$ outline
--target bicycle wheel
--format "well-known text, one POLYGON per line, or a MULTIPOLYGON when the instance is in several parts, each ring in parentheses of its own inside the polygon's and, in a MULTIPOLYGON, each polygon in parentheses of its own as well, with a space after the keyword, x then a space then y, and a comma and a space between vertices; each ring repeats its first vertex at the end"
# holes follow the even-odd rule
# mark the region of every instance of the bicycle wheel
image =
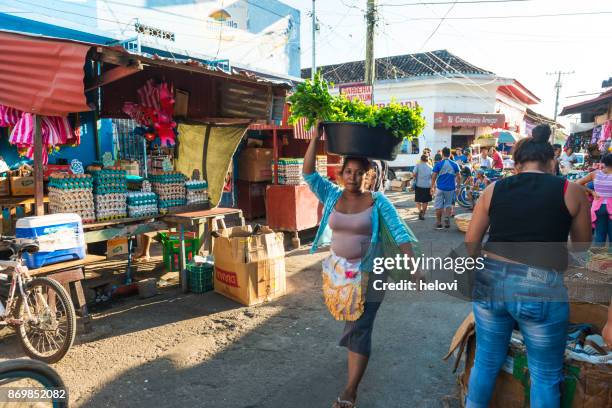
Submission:
MULTIPOLYGON (((3 386, 10 383, 18 382, 22 380, 31 380, 36 382, 46 389, 66 389, 64 382, 56 371, 47 365, 39 361, 23 359, 19 359, 4 362, 0 362, 0 385, 3 386)), ((68 402, 55 401, 51 404, 55 408, 63 408, 68 406, 68 402)))
POLYGON ((464 208, 468 209, 472 207, 468 194, 468 188, 464 185, 460 190, 460 191, 457 197, 457 200, 459 204, 462 208, 464 208))
POLYGON ((61 360, 73 344, 76 334, 76 316, 72 302, 67 292, 57 281, 47 278, 35 278, 28 283, 26 289, 26 299, 20 296, 17 304, 18 318, 23 321, 18 328, 19 339, 27 355, 50 364, 61 360))

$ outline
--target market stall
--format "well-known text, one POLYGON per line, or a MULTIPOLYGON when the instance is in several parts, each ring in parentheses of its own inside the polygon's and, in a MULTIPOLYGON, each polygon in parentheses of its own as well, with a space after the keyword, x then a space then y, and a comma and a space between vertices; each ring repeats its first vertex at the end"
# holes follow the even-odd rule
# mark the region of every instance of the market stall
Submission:
MULTIPOLYGON (((292 232, 292 244, 295 248, 300 246, 299 232, 318 226, 321 216, 321 208, 318 200, 303 180, 302 174, 303 158, 313 132, 304 131, 303 124, 292 126, 287 123, 288 110, 286 106, 281 125, 251 125, 250 129, 264 135, 268 148, 246 147, 240 156, 239 177, 243 179, 243 189, 239 190, 239 205, 243 204, 252 214, 254 209, 262 210, 260 202, 265 201, 265 215, 267 223, 274 231, 292 232), (256 201, 249 192, 256 188, 264 181, 266 198, 258 196, 256 201), (240 198, 248 194, 248 199, 240 198)), ((325 177, 334 172, 334 165, 328 166, 328 160, 335 163, 339 158, 325 155, 325 148, 322 143, 318 148, 317 171, 325 177)))
MULTIPOLYGON (((199 211, 217 206, 221 198, 223 183, 232 155, 243 136, 249 123, 255 120, 271 120, 274 101, 282 100, 289 85, 287 81, 265 79, 250 72, 223 72, 198 61, 182 61, 132 54, 123 49, 60 39, 0 32, 0 64, 11 68, 0 72, 0 127, 20 154, 33 161, 31 172, 23 165, 8 181, 16 186, 4 203, 5 207, 24 208, 12 212, 15 216, 26 215, 32 205, 34 215, 55 214, 77 214, 84 238, 75 233, 74 242, 93 243, 123 237, 129 241, 126 283, 131 283, 130 265, 132 236, 168 228, 172 214, 180 213, 200 219, 199 211), (102 152, 98 134, 87 135, 95 139, 95 156, 88 161, 76 159, 67 164, 49 164, 56 149, 80 143, 78 112, 94 111, 88 126, 97 130, 97 118, 128 119, 132 126, 127 131, 137 143, 102 152), (17 74, 27 67, 36 70, 38 80, 33 83, 25 76, 17 74), (129 155, 117 155, 118 148, 129 155), (137 154, 137 160, 128 156, 137 154)), ((84 256, 75 250, 74 260, 84 256)), ((183 255, 181 269, 186 268, 183 255)))

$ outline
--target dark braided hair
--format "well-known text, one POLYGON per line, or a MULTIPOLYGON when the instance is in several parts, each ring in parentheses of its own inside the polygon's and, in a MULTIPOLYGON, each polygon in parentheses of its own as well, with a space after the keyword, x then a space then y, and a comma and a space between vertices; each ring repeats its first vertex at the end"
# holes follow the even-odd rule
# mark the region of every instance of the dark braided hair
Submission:
POLYGON ((550 160, 554 159, 554 149, 549 140, 552 133, 550 126, 546 124, 541 124, 532 129, 532 136, 519 140, 515 145, 513 151, 513 161, 517 164, 533 161, 546 165, 550 160))

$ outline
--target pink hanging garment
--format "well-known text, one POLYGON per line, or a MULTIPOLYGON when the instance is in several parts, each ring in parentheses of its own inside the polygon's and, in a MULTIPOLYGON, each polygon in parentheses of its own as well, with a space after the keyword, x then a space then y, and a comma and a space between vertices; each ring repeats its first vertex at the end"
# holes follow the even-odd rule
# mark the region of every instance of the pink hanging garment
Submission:
POLYGON ((11 134, 9 138, 10 143, 19 147, 24 147, 31 146, 33 143, 34 117, 31 113, 24 112, 19 120, 15 125, 11 134))
POLYGON ((145 107, 149 107, 159 111, 160 108, 159 99, 159 89, 157 88, 153 79, 149 79, 144 86, 137 91, 141 105, 145 107))
POLYGON ((18 122, 21 116, 22 112, 18 110, 4 105, 0 105, 0 127, 4 127, 13 126, 18 122))
POLYGON ((603 124, 602 129, 601 139, 605 141, 606 140, 612 138, 612 121, 608 120, 603 124))

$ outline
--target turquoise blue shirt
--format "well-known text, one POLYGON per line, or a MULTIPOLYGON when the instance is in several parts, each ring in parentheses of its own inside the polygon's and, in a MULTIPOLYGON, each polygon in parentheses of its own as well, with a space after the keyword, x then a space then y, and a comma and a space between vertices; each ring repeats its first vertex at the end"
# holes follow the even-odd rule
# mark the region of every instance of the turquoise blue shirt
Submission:
MULTIPOLYGON (((372 233, 371 244, 375 244, 379 242, 380 236, 380 229, 379 220, 383 220, 397 245, 410 242, 416 242, 416 238, 400 217, 390 200, 382 192, 374 192, 372 195, 374 202, 372 214, 372 233)), ((321 245, 329 244, 331 237, 331 230, 328 225, 329 217, 342 193, 343 189, 330 181, 322 177, 318 172, 308 174, 304 174, 304 178, 309 187, 317 197, 324 205, 322 217, 320 224, 311 248, 311 253, 315 252, 321 245)))

